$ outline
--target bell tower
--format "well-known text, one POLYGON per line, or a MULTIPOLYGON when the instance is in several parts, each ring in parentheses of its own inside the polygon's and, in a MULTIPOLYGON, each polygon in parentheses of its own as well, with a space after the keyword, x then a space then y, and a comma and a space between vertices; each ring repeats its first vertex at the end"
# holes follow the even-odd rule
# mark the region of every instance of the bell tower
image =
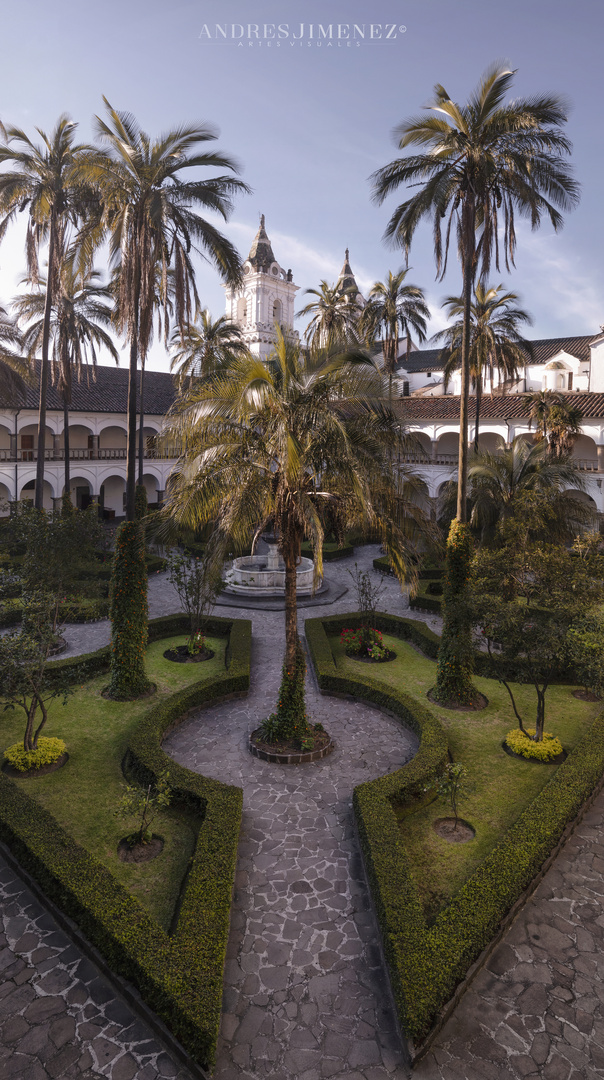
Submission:
POLYGON ((295 294, 299 287, 293 283, 291 270, 285 270, 277 263, 265 227, 265 218, 262 214, 259 228, 243 267, 243 285, 236 289, 226 285, 226 316, 241 328, 245 343, 252 353, 264 359, 270 354, 276 341, 275 323, 279 325, 293 338, 299 336, 293 327, 295 294))

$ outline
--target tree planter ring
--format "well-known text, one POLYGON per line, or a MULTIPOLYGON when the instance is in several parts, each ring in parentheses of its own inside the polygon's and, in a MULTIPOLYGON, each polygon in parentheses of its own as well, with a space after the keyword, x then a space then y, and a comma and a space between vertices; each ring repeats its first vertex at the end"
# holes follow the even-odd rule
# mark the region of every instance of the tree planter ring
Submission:
POLYGON ((277 764, 301 764, 315 762, 329 755, 334 749, 333 740, 328 735, 328 742, 322 747, 312 750, 288 750, 284 752, 271 751, 264 748, 266 744, 259 745, 255 740, 259 732, 259 728, 250 735, 248 746, 251 754, 264 761, 277 764))

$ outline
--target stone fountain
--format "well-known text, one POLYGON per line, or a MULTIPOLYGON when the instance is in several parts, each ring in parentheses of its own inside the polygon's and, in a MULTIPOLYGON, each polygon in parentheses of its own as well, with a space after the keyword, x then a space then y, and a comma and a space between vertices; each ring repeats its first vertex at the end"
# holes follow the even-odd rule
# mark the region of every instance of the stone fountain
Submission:
MULTIPOLYGON (((278 544, 273 536, 264 538, 268 551, 233 559, 232 567, 225 573, 225 592, 252 597, 283 597, 285 592, 285 566, 278 550, 278 544)), ((301 558, 297 571, 297 596, 310 596, 313 592, 314 563, 312 559, 301 558)), ((322 580, 318 580, 316 592, 322 588, 322 580)))

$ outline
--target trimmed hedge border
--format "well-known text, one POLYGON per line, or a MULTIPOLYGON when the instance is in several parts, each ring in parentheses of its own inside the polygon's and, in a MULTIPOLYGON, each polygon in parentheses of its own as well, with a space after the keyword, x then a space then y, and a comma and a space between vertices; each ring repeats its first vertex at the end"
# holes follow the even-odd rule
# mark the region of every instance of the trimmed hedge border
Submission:
MULTIPOLYGON (((356 787, 353 802, 365 864, 381 929, 382 939, 401 1027, 413 1044, 425 1039, 439 1013, 478 956, 495 935, 502 920, 530 884, 604 773, 604 713, 600 715, 533 802, 526 808, 502 840, 429 927, 426 922, 393 808, 424 784, 419 776, 436 770, 443 760, 434 717, 417 701, 400 692, 384 691, 370 676, 347 678, 338 675, 328 638, 344 625, 354 626, 355 616, 307 620, 306 633, 320 688, 328 692, 345 692, 390 709, 420 734, 420 749, 413 761, 392 774, 356 787)), ((433 635, 427 630, 410 632, 411 621, 380 614, 379 628, 407 640, 425 639, 430 656, 433 635)), ((439 727, 446 748, 444 729, 439 727)))
MULTIPOLYGON (((149 709, 132 734, 124 762, 127 771, 146 783, 168 768, 175 794, 198 814, 202 822, 182 897, 174 933, 167 935, 138 902, 95 857, 80 847, 46 810, 0 773, 0 837, 58 907, 73 919, 115 972, 134 983, 147 1005, 157 1013, 199 1065, 209 1069, 214 1060, 221 1013, 222 983, 242 807, 241 789, 200 776, 173 762, 161 749, 161 740, 193 710, 226 698, 245 696, 249 688, 251 636, 249 620, 209 619, 208 633, 228 637, 226 673, 176 692, 164 702, 149 709)), ((109 646, 95 653, 50 664, 50 669, 82 679, 109 668, 109 646)), ((188 629, 188 620, 178 615, 150 621, 150 641, 188 629)))
MULTIPOLYGON (((354 554, 354 546, 346 541, 341 547, 334 543, 327 543, 323 545, 322 554, 323 563, 328 562, 337 561, 348 557, 354 554)), ((308 542, 303 542, 301 546, 301 552, 302 556, 309 558, 313 557, 312 545, 308 542)))

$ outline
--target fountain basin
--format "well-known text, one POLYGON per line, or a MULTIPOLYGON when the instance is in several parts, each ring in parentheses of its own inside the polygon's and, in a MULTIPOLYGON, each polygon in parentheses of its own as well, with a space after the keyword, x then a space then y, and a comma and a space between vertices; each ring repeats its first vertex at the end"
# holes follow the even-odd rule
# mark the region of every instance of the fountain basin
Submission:
MULTIPOLYGON (((257 596, 283 596, 285 589, 285 568, 276 545, 269 545, 269 554, 264 554, 240 557, 233 560, 232 568, 225 573, 226 592, 242 595, 257 596)), ((297 569, 296 578, 298 595, 310 595, 313 591, 314 565, 312 559, 302 558, 297 569)), ((321 585, 321 580, 318 581, 317 590, 321 585)))

